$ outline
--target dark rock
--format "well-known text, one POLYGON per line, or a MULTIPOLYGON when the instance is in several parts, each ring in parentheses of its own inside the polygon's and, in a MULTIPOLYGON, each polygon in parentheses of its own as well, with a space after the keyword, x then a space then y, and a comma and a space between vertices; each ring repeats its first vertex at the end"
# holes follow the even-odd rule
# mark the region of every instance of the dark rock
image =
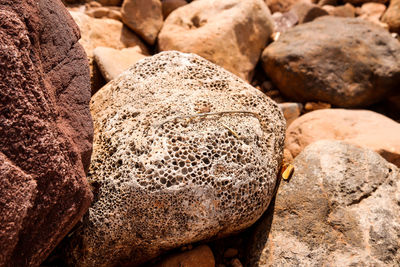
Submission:
POLYGON ((366 106, 380 101, 391 91, 395 91, 400 83, 400 43, 380 27, 368 22, 359 19, 324 16, 309 23, 297 26, 282 33, 278 40, 274 42, 265 49, 262 55, 264 69, 275 85, 287 96, 298 102, 315 101, 327 102, 338 106, 347 107, 366 106))
POLYGON ((86 56, 82 48, 77 42, 79 38, 79 30, 63 6, 61 2, 49 0, 0 0, 0 147, 0 266, 38 266, 81 217, 89 206, 92 196, 85 178, 84 169, 88 167, 91 154, 93 128, 88 104, 90 99, 89 74, 86 56))

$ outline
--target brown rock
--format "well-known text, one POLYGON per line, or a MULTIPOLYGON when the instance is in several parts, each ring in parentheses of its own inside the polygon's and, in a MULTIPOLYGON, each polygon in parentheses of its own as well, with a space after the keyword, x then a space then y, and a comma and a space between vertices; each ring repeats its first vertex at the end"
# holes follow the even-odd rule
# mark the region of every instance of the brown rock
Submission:
POLYGON ((319 2, 318 0, 318 5, 322 6, 326 5, 335 6, 339 3, 338 2, 337 0, 320 0, 319 2))
POLYGON ((78 42, 79 30, 60 1, 0 0, 0 139, 0 266, 38 266, 88 209, 92 196, 86 180, 84 169, 88 167, 92 148, 93 127, 88 105, 90 100, 89 73, 85 54, 78 42))
POLYGON ((303 108, 303 105, 300 103, 292 103, 286 102, 288 103, 282 103, 277 105, 281 108, 281 109, 283 113, 286 120, 286 123, 287 127, 296 119, 299 117, 303 108))
POLYGON ((92 8, 89 10, 85 11, 85 14, 91 17, 98 18, 100 18, 108 16, 109 12, 109 9, 106 7, 102 7, 102 6, 100 7, 92 8))
POLYGON ((322 102, 307 102, 304 107, 304 109, 306 112, 315 111, 313 110, 327 109, 331 108, 331 104, 322 102))
POLYGON ((298 19, 298 23, 300 24, 312 21, 318 17, 329 15, 327 11, 323 9, 319 6, 314 4, 300 2, 294 5, 293 6, 290 10, 292 12, 296 14, 298 19))
POLYGON ((136 33, 144 39, 148 44, 153 45, 161 28, 163 24, 162 7, 160 0, 124 0, 121 11, 122 15, 123 22, 136 33))
POLYGON ((352 4, 353 5, 361 5, 369 2, 373 2, 380 3, 384 4, 389 2, 389 0, 343 0, 343 2, 352 4))
POLYGON ((323 6, 323 9, 327 11, 329 14, 330 15, 338 17, 346 17, 351 18, 355 17, 356 10, 352 4, 347 3, 344 5, 339 6, 335 6, 327 5, 323 6))
POLYGON ((188 3, 184 0, 163 0, 162 3, 162 12, 164 19, 173 11, 178 8, 187 4, 188 3))
POLYGON ((377 152, 387 160, 395 165, 400 166, 400 144, 399 140, 400 124, 384 116, 374 112, 365 110, 326 109, 310 112, 300 117, 289 126, 286 133, 286 147, 291 153, 294 158, 308 145, 322 139, 327 139, 342 140, 349 143, 371 149, 377 152))
POLYGON ((105 6, 120 6, 122 4, 123 0, 95 0, 98 2, 102 5, 105 6))
POLYGON ((378 102, 397 89, 400 82, 400 43, 380 27, 360 19, 325 16, 308 23, 294 27, 282 33, 278 40, 269 45, 262 54, 263 67, 267 74, 280 91, 295 101, 299 102, 314 101, 320 101, 343 107, 365 106, 378 102))
POLYGON ((238 250, 234 248, 228 248, 224 253, 224 257, 227 258, 232 258, 238 255, 238 250))
POLYGON ((195 267, 193 266, 200 267, 214 267, 215 265, 214 255, 209 247, 205 245, 197 247, 192 250, 175 254, 168 257, 154 266, 157 267, 195 267))
POLYGON ((108 82, 112 80, 118 76, 132 65, 138 61, 146 57, 138 46, 134 47, 126 48, 119 50, 113 48, 105 47, 97 47, 93 52, 95 60, 105 80, 108 82))
POLYGON ((283 13, 289 11, 293 5, 294 5, 297 3, 312 3, 312 0, 264 0, 265 4, 267 5, 271 12, 272 13, 279 12, 283 13))
POLYGON ((380 21, 380 19, 385 11, 387 7, 383 4, 379 3, 374 3, 370 2, 372 3, 366 3, 361 6, 360 11, 359 18, 361 18, 374 23, 387 29, 388 29, 388 25, 387 24, 380 21))
POLYGON ((245 1, 237 0, 216 1, 210 0, 195 1, 176 10, 168 16, 159 35, 158 43, 161 51, 172 50, 197 54, 218 65, 228 70, 242 78, 249 81, 253 74, 254 69, 259 59, 260 53, 267 43, 269 37, 273 30, 273 23, 268 9, 261 0, 249 0, 245 1))
POLYGON ((400 34, 400 0, 391 0, 389 6, 387 10, 384 14, 381 20, 389 25, 389 30, 400 34))
POLYGON ((274 204, 256 226, 250 244, 248 266, 396 266, 400 261, 400 242, 399 236, 400 213, 400 170, 372 151, 342 142, 325 140, 314 143, 307 147, 294 161, 295 173, 289 182, 282 181, 274 204))

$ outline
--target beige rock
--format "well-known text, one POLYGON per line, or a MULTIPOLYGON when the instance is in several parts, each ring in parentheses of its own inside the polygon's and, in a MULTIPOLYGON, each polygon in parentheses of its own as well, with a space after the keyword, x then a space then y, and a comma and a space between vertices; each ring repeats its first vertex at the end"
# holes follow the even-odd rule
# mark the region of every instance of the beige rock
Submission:
POLYGON ((188 3, 184 0, 163 0, 162 3, 162 11, 164 19, 173 11, 178 8, 187 4, 188 3))
POLYGON ((311 112, 304 115, 295 120, 288 128, 286 134, 286 142, 285 146, 291 153, 294 158, 308 145, 319 140, 326 139, 342 140, 352 144, 368 148, 374 150, 382 156, 388 161, 400 167, 400 124, 380 114, 370 111, 362 110, 326 109, 311 112))
POLYGON ((389 26, 390 31, 399 33, 400 35, 400 0, 391 0, 389 6, 387 10, 384 14, 382 18, 382 21, 388 24, 389 26))
POLYGON ((282 111, 286 120, 286 123, 287 127, 296 119, 300 116, 303 106, 301 103, 292 103, 286 102, 288 103, 282 103, 278 104, 282 111))
POLYGON ((292 12, 296 14, 298 19, 298 24, 309 22, 317 18, 322 16, 329 15, 329 13, 318 5, 307 3, 301 2, 291 6, 293 7, 289 10, 292 12))
POLYGON ((114 79, 127 69, 138 61, 146 57, 138 46, 130 48, 125 48, 120 50, 112 48, 106 47, 98 47, 93 50, 94 58, 105 80, 108 82, 114 79))
POLYGON ((195 1, 176 10, 168 16, 159 35, 158 43, 161 51, 172 50, 197 54, 220 66, 221 66, 242 78, 248 81, 251 79, 255 66, 259 59, 260 53, 267 43, 269 37, 273 30, 273 22, 271 18, 269 10, 261 0, 227 0, 223 1, 205 0, 200 1, 195 1))
POLYGON ((163 24, 162 7, 160 0, 124 0, 121 11, 122 15, 123 22, 130 28, 144 39, 148 44, 153 45, 161 28, 163 24))
POLYGON ((144 54, 148 54, 147 48, 139 38, 119 21, 112 19, 98 19, 90 17, 80 12, 69 11, 70 13, 80 29, 81 35, 80 43, 84 48, 89 59, 91 75, 91 80, 92 94, 94 94, 98 89, 104 85, 101 75, 93 61, 93 51, 97 46, 109 47, 117 49, 122 49, 124 48, 138 46, 144 54))
POLYGON ((345 5, 337 6, 326 5, 322 7, 325 11, 326 10, 329 14, 330 15, 338 17, 348 17, 350 18, 355 17, 356 10, 352 4, 346 3, 345 5))
POLYGON ((279 12, 283 13, 289 11, 293 5, 294 5, 297 3, 307 3, 311 4, 312 2, 312 0, 264 0, 265 3, 269 8, 271 12, 272 13, 279 12))
POLYGON ((361 6, 360 11, 359 18, 361 18, 370 21, 387 29, 388 29, 388 25, 387 24, 380 21, 380 19, 385 11, 387 7, 383 4, 379 3, 368 2, 370 3, 366 3, 361 6))
POLYGON ((153 267, 215 267, 215 261, 214 256, 210 248, 205 245, 201 246, 197 247, 192 250, 175 254, 168 257, 157 264, 153 267))

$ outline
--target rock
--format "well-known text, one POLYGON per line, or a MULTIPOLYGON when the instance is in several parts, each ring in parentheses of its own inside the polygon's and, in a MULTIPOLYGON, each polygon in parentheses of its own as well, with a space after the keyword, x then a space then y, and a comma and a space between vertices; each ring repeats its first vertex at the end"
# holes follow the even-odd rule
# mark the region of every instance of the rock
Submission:
POLYGON ((282 13, 280 12, 276 12, 272 14, 272 18, 274 22, 274 31, 277 32, 283 32, 297 24, 299 20, 298 16, 293 12, 289 11, 289 12, 282 13))
POLYGON ((331 6, 335 6, 339 3, 338 2, 337 0, 320 0, 319 2, 318 0, 318 5, 321 6, 329 5, 331 6))
POLYGON ((389 6, 387 10, 384 14, 382 18, 382 21, 388 24, 390 31, 395 32, 400 34, 400 0, 391 0, 389 6))
POLYGON ((291 11, 297 15, 298 19, 298 23, 300 24, 312 21, 318 17, 329 15, 328 12, 317 5, 308 3, 301 2, 296 4, 292 7, 290 11, 291 11))
POLYGON ((293 5, 294 5, 297 3, 312 3, 312 0, 264 0, 265 3, 268 7, 272 13, 279 12, 283 13, 289 11, 293 5))
POLYGON ((356 14, 356 10, 352 4, 346 3, 345 5, 337 6, 326 5, 322 7, 325 11, 326 10, 329 14, 330 15, 338 17, 341 17, 354 18, 356 14))
POLYGON ((331 104, 322 102, 307 102, 304 107, 304 109, 306 112, 315 111, 313 110, 327 109, 331 108, 331 104))
POLYGON ((233 259, 230 265, 233 267, 243 267, 243 266, 239 259, 235 258, 236 259, 233 259))
POLYGON ((262 61, 264 69, 273 82, 285 95, 298 102, 315 101, 327 102, 340 107, 349 107, 366 106, 378 102, 391 92, 396 90, 400 82, 400 43, 387 32, 369 22, 353 18, 344 18, 325 16, 306 24, 297 26, 282 33, 279 39, 268 46, 262 54, 262 61))
POLYGON ((123 1, 121 0, 95 0, 98 2, 102 5, 105 6, 121 6, 121 5, 123 1))
POLYGON ((288 102, 286 103, 277 104, 281 109, 283 113, 286 120, 286 123, 287 127, 296 119, 299 117, 303 108, 303 105, 300 103, 292 103, 288 102))
POLYGON ((91 108, 95 126, 94 149, 91 168, 89 172, 89 180, 96 189, 95 200, 81 226, 71 238, 70 249, 66 257, 72 266, 103 266, 123 264, 137 265, 155 257, 164 251, 217 236, 222 237, 246 228, 256 221, 266 209, 272 196, 281 160, 285 130, 285 122, 279 107, 261 92, 230 73, 196 55, 170 51, 141 60, 117 78, 109 83, 92 97, 91 108))
POLYGON ((368 148, 374 150, 390 162, 400 167, 400 145, 399 140, 400 124, 380 114, 371 111, 361 110, 328 109, 310 112, 294 121, 288 128, 286 136, 286 148, 289 149, 294 158, 308 145, 322 139, 329 139, 342 140, 352 144, 368 148))
POLYGON ((323 140, 310 145, 294 160, 295 173, 289 182, 282 181, 278 191, 275 203, 263 217, 255 228, 250 244, 248 266, 395 266, 400 260, 399 226, 400 222, 400 176, 399 169, 387 162, 377 154, 370 150, 358 147, 339 141, 323 140))
POLYGON ((193 266, 200 267, 215 267, 215 261, 214 256, 210 248, 206 245, 202 245, 192 250, 175 254, 170 256, 154 266, 157 267, 195 267, 193 266))
POLYGON ((89 72, 85 54, 78 42, 79 30, 60 1, 0 0, 0 161, 0 266, 38 266, 88 209, 92 196, 85 177, 85 169, 89 165, 92 148, 93 127, 89 109, 90 92, 89 83, 89 72))
POLYGON ((388 25, 386 23, 382 23, 380 20, 387 7, 383 4, 379 3, 375 3, 369 2, 371 3, 364 3, 360 9, 360 14, 359 18, 365 19, 378 25, 385 28, 388 28, 388 25))
POLYGON ((227 258, 232 258, 238 255, 238 250, 234 248, 228 248, 224 253, 224 257, 227 258))
POLYGON ((121 11, 122 15, 123 22, 136 33, 144 39, 149 45, 154 45, 155 41, 160 30, 163 24, 162 6, 160 0, 124 0, 121 11))
MULTIPOLYGON (((342 2, 347 3, 349 3, 353 5, 361 5, 369 2, 373 2, 380 3, 384 4, 389 2, 389 0, 345 0, 342 2)), ((394 0, 390 0, 392 1, 394 0)))
POLYGON ((143 53, 147 54, 148 50, 139 37, 138 37, 120 22, 113 19, 98 19, 92 18, 80 12, 69 11, 73 18, 78 25, 80 29, 82 37, 80 43, 84 48, 89 59, 91 75, 91 82, 92 94, 93 94, 106 83, 102 79, 100 71, 95 64, 93 58, 93 50, 99 46, 108 47, 116 49, 121 49, 129 47, 139 46, 143 53))
POLYGON ((174 50, 185 52, 195 53, 228 70, 245 80, 250 81, 255 67, 259 59, 260 54, 265 47, 269 37, 273 31, 273 22, 269 12, 264 3, 260 0, 249 0, 245 1, 237 0, 216 1, 212 0, 204 0, 202 1, 195 1, 176 10, 168 16, 159 35, 158 43, 161 51, 170 50, 174 50))
POLYGON ((111 81, 138 61, 146 57, 146 55, 142 54, 141 50, 138 46, 130 48, 125 48, 121 50, 116 49, 107 47, 97 47, 93 52, 95 60, 104 78, 107 82, 111 81))
POLYGON ((173 11, 178 8, 187 4, 188 3, 184 0, 163 0, 162 3, 162 12, 164 19, 173 11))

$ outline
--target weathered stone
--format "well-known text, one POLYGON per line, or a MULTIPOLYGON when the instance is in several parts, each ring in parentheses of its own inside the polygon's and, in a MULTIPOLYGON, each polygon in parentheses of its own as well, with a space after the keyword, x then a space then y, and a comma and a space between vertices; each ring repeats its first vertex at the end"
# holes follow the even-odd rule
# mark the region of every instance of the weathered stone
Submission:
POLYGON ((178 8, 187 4, 188 3, 184 0, 163 0, 162 3, 162 11, 164 19, 173 11, 178 8))
POLYGON ((97 47, 93 52, 95 60, 104 78, 107 82, 112 80, 117 77, 123 72, 138 61, 148 56, 142 53, 140 48, 137 45, 136 47, 126 48, 119 50, 113 48, 105 47, 97 47))
POLYGON ((78 43, 79 30, 60 1, 0 0, 0 155, 0 266, 38 266, 81 217, 90 205, 92 195, 86 180, 84 170, 89 165, 92 148, 93 127, 89 109, 90 92, 89 83, 89 71, 85 53, 78 43))
POLYGON ((96 189, 95 201, 83 221, 83 226, 77 230, 71 240, 68 258, 73 266, 105 266, 123 263, 136 265, 157 256, 164 251, 213 237, 227 235, 245 228, 254 223, 265 210, 272 196, 281 160, 285 130, 285 122, 279 107, 261 92, 230 73, 196 55, 169 51, 142 60, 108 84, 92 97, 91 108, 95 126, 94 149, 89 179, 96 189))
POLYGON ((159 47, 161 51, 171 50, 175 50, 183 52, 195 53, 220 66, 248 81, 251 79, 255 67, 273 29, 273 22, 271 18, 269 10, 261 0, 249 0, 245 1, 237 0, 216 1, 212 0, 206 0, 202 1, 195 1, 176 10, 168 16, 160 33, 158 41, 159 47))
POLYGON ((301 2, 294 5, 293 6, 290 10, 292 12, 296 14, 298 19, 298 23, 300 24, 312 21, 318 17, 329 15, 328 12, 317 5, 308 3, 301 2))
POLYGON ((361 110, 328 109, 315 111, 306 114, 295 120, 288 128, 286 136, 286 147, 291 153, 294 158, 308 145, 322 139, 329 139, 342 140, 352 144, 368 148, 373 150, 380 154, 387 160, 400 167, 400 144, 399 140, 400 124, 380 114, 371 111, 361 110))
POLYGON ((312 1, 310 0, 264 0, 265 3, 268 7, 272 13, 279 12, 283 13, 289 11, 293 5, 294 5, 297 3, 312 3, 312 1))
POLYGON ((387 162, 373 151, 338 141, 324 140, 309 145, 294 161, 295 171, 289 182, 282 181, 277 193, 276 202, 272 202, 268 211, 255 228, 250 246, 248 266, 396 266, 400 261, 400 240, 399 236, 400 214, 400 173, 397 167, 387 162))
POLYGON ((389 26, 390 31, 395 32, 400 34, 400 0, 391 0, 389 6, 387 10, 384 14, 382 18, 382 21, 388 24, 389 26))
POLYGON ((297 26, 282 33, 278 40, 274 42, 265 49, 262 55, 263 68, 276 86, 287 96, 298 102, 313 101, 327 102, 342 107, 366 106, 380 101, 390 92, 396 90, 400 82, 400 43, 380 27, 360 19, 344 18, 325 16, 308 23, 297 26))
POLYGON ((214 256, 210 248, 206 245, 202 245, 192 250, 175 254, 168 257, 157 264, 153 267, 195 267, 193 266, 200 267, 215 267, 215 261, 214 256))
POLYGON ((162 6, 160 0, 124 0, 121 11, 122 15, 123 22, 136 33, 144 39, 148 44, 153 45, 161 28, 163 24, 162 6))

